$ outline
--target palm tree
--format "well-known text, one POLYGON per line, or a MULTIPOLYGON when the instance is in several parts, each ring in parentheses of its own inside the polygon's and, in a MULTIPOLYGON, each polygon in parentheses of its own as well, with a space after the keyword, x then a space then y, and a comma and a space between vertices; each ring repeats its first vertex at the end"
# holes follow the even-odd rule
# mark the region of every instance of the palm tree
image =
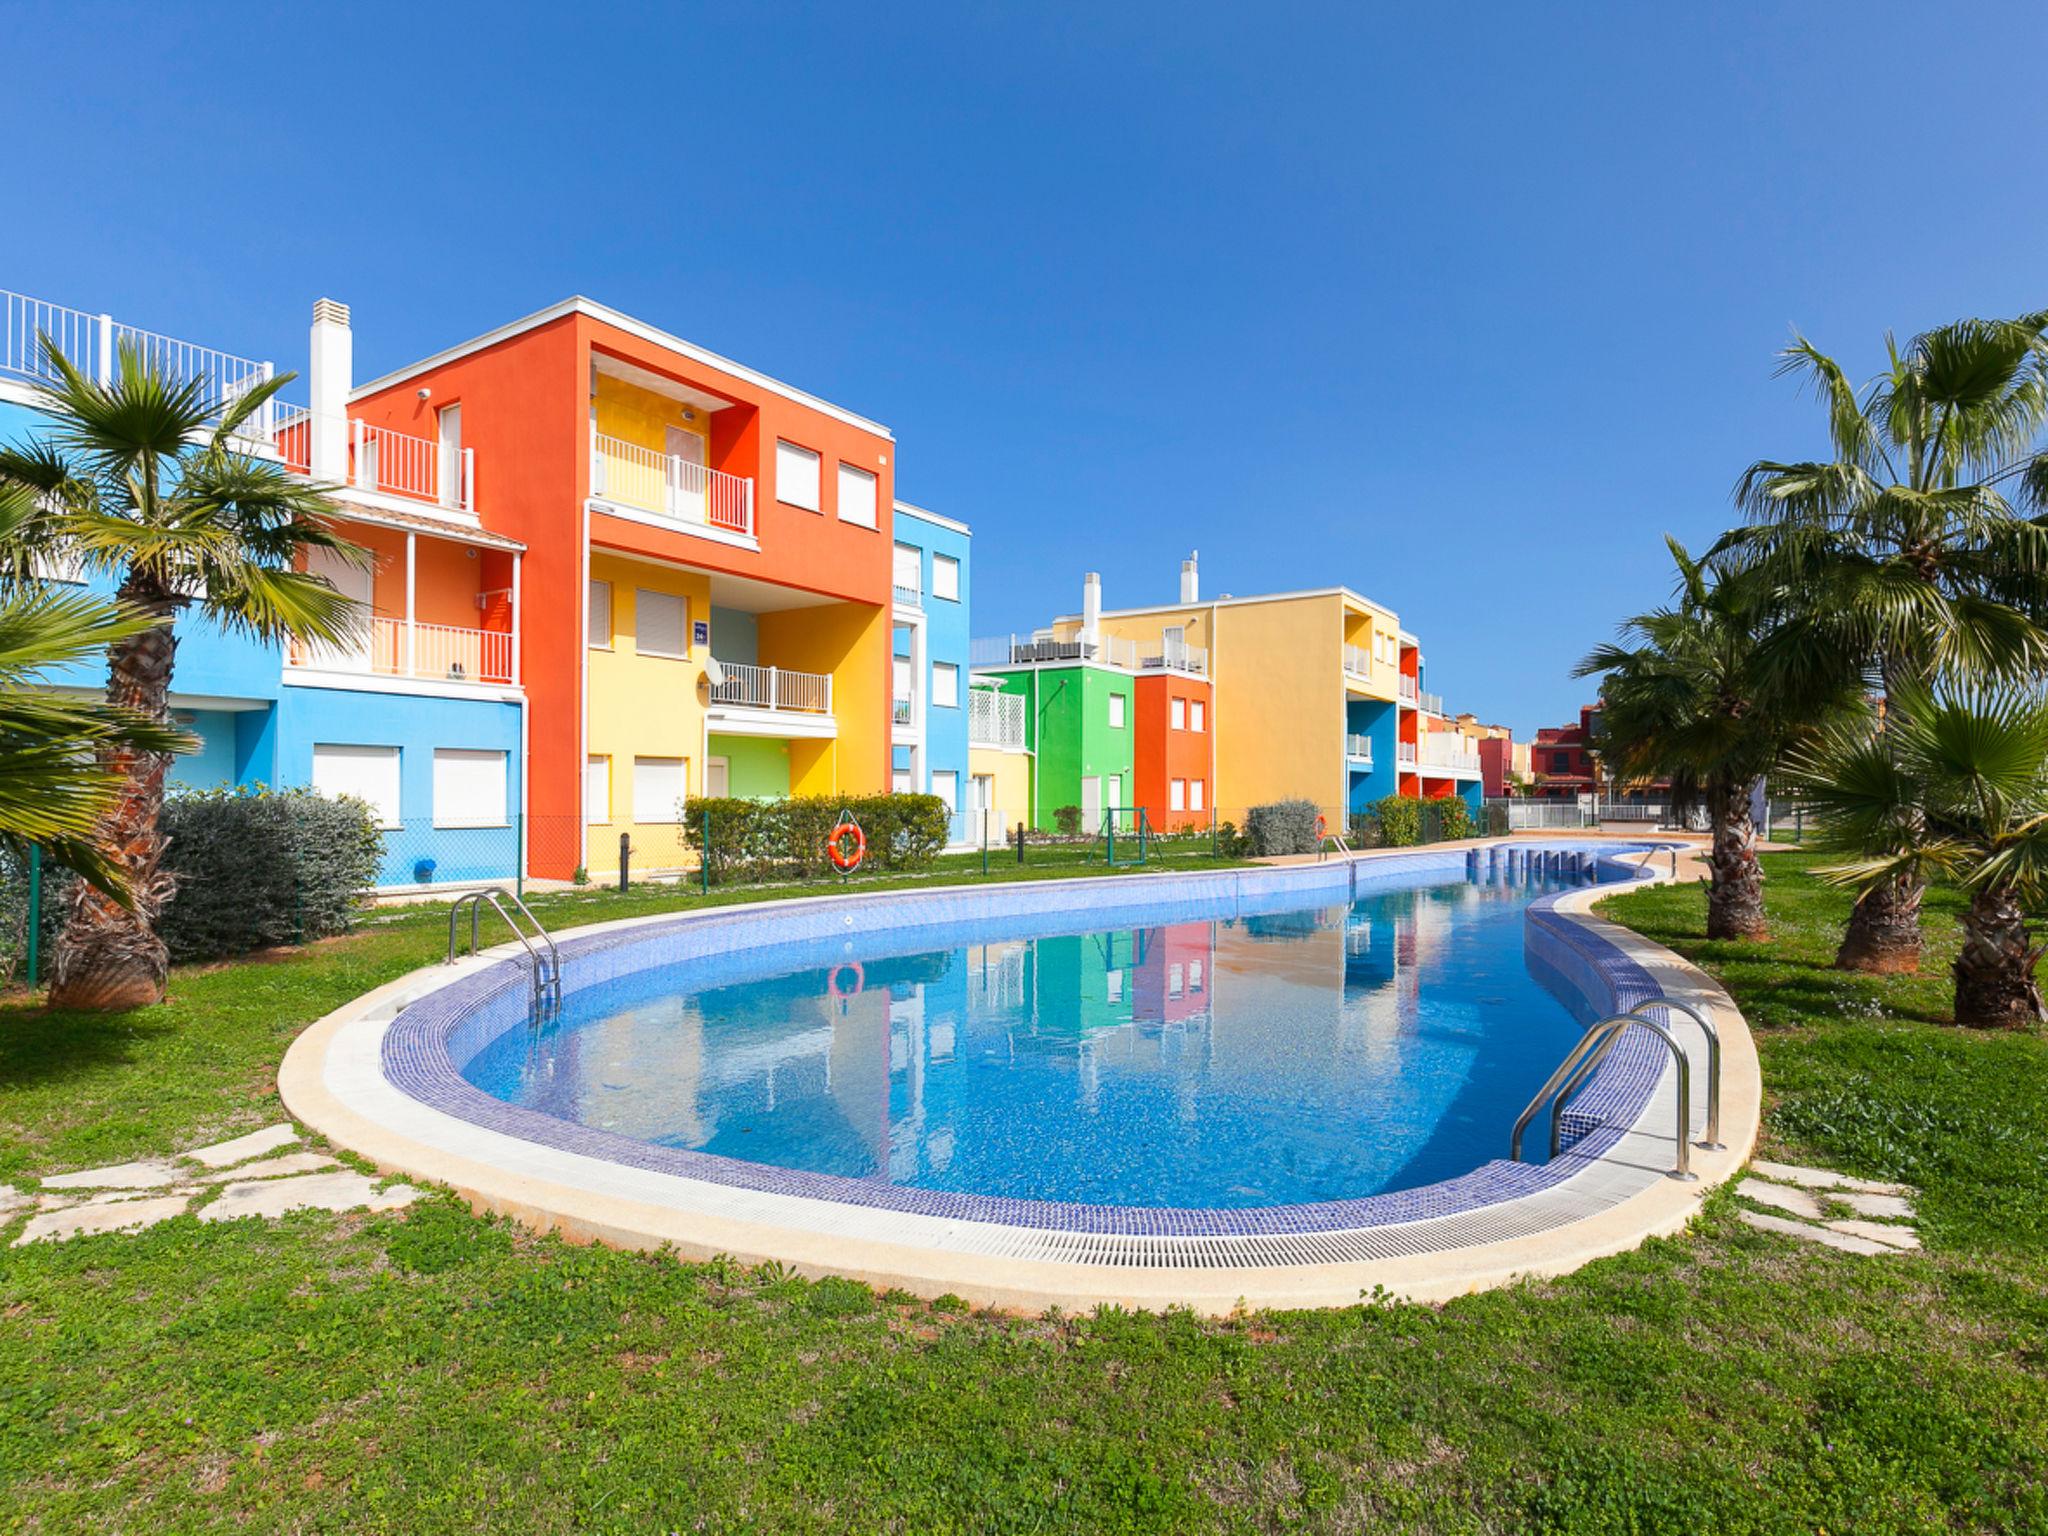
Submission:
POLYGON ((125 614, 113 603, 83 592, 47 587, 32 572, 26 535, 44 515, 34 497, 18 486, 0 488, 0 843, 20 860, 31 845, 41 846, 55 862, 77 870, 117 903, 130 900, 124 872, 101 852, 93 833, 123 786, 119 777, 91 756, 110 744, 165 753, 191 749, 191 738, 166 725, 118 707, 57 692, 37 684, 47 672, 133 636, 155 621, 125 614))
POLYGON ((1954 964, 1954 1017, 1960 1025, 2015 1027, 2048 1018, 2034 972, 2043 951, 2034 944, 2027 916, 2048 894, 2048 704, 2035 692, 2015 689, 1927 691, 1917 684, 1902 684, 1895 698, 1904 706, 1879 729, 1873 715, 1837 724, 1794 755, 1789 765, 1793 781, 1816 813, 1821 846, 1847 859, 1820 871, 1823 878, 1862 894, 1899 881, 1953 880, 1969 892, 1961 950, 1954 964))
MULTIPOLYGON (((0 482, 24 488, 47 509, 39 543, 45 550, 61 547, 113 582, 123 611, 146 622, 108 644, 107 702, 128 715, 165 725, 176 651, 171 621, 186 608, 259 642, 348 640, 362 623, 355 607, 324 580, 294 568, 303 550, 318 547, 365 559, 334 532, 326 491, 242 450, 240 429, 289 378, 289 374, 228 401, 210 396, 205 381, 171 379, 126 344, 111 382, 89 380, 44 337, 41 342, 56 380, 38 391, 47 429, 40 440, 0 451, 0 482)), ((169 756, 158 741, 112 736, 97 743, 98 762, 122 786, 95 833, 102 855, 126 878, 127 903, 85 882, 76 888, 55 950, 51 1002, 60 1006, 113 1010, 161 1000, 168 957, 153 920, 170 892, 159 823, 169 756)))
POLYGON ((1750 807, 1751 788, 1809 728, 1806 723, 1844 707, 1857 696, 1857 676, 1847 652, 1819 658, 1794 678, 1764 665, 1772 593, 1759 582, 1738 580, 1666 538, 1680 576, 1675 604, 1633 617, 1622 626, 1623 643, 1598 647, 1580 663, 1575 676, 1602 675, 1604 753, 1615 772, 1626 778, 1670 778, 1675 792, 1705 803, 1712 830, 1707 930, 1710 938, 1760 939, 1768 936, 1750 807))
MULTIPOLYGON (((1817 642, 1824 653, 1844 643, 1859 651, 1894 716, 1900 688, 1942 677, 1982 683, 2024 677, 2048 662, 2048 520, 2018 514, 2048 507, 2048 458, 2038 442, 2048 417, 2048 310, 2010 320, 1965 320, 1918 335, 1902 350, 1887 337, 1889 368, 1858 394, 1839 365, 1801 336, 1781 355, 1780 371, 1810 382, 1825 407, 1833 458, 1806 462, 1759 461, 1743 472, 1735 498, 1750 520, 1716 546, 1765 571, 1789 599, 1771 663, 1796 673, 1817 642)), ((1835 963, 1850 970, 1911 971, 1919 965, 1921 880, 1906 868, 1892 880, 1868 888, 1853 912, 1835 963)))

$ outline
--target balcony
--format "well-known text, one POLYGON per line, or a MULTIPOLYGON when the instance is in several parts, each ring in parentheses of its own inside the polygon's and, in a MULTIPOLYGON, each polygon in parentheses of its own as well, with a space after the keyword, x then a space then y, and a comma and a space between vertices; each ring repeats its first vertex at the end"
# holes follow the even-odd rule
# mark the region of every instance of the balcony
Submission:
POLYGON ((897 606, 920 610, 923 606, 923 595, 918 587, 895 584, 892 589, 892 601, 897 606))
POLYGON ((365 637, 345 646, 294 645, 287 659, 290 667, 461 683, 511 685, 514 672, 514 635, 508 631, 473 629, 372 616, 365 637))
POLYGON ((752 539, 756 536, 753 480, 709 468, 678 455, 672 455, 593 430, 591 434, 591 496, 671 520, 682 527, 730 539, 752 539))
POLYGON ((714 708, 722 707, 813 716, 832 715, 832 676, 769 666, 722 662, 724 681, 712 687, 711 700, 714 708))
POLYGON ((1347 643, 1342 646, 1344 671, 1368 679, 1372 676, 1373 665, 1371 656, 1365 648, 1347 643))
POLYGON ((1051 662, 1072 662, 1093 661, 1134 670, 1139 666, 1138 646, 1133 641, 1106 636, 1092 642, 1080 638, 1056 639, 1048 636, 1023 639, 1012 636, 974 639, 970 645, 970 666, 1000 667, 1051 662))
POLYGON ((968 692, 968 737, 970 746, 980 746, 1017 751, 1024 750, 1026 742, 1026 700, 1022 695, 1003 693, 990 688, 971 688, 968 692))
POLYGON ((1413 743, 1400 741, 1397 745, 1397 761, 1399 765, 1412 768, 1417 763, 1417 746, 1413 743))
POLYGON ((1372 767, 1373 761, 1372 745, 1369 737, 1361 734, 1347 734, 1345 752, 1347 760, 1354 764, 1367 768, 1372 767))
POLYGON ((1425 712, 1440 716, 1445 714, 1443 695, 1435 693, 1420 691, 1417 698, 1418 707, 1425 712))
POLYGON ((1404 673, 1399 680, 1399 697, 1403 702, 1413 705, 1417 702, 1419 686, 1415 678, 1404 673))
MULTIPOLYGON (((349 487, 466 513, 474 511, 474 449, 445 454, 439 442, 352 419, 347 422, 342 480, 349 487)), ((286 466, 302 474, 311 474, 313 437, 320 426, 311 412, 301 407, 273 401, 275 416, 266 438, 286 466)))
POLYGON ((899 726, 907 726, 912 723, 914 716, 914 700, 909 697, 897 697, 892 700, 892 723, 899 726))
POLYGON ((1450 773, 1476 775, 1481 771, 1479 754, 1475 751, 1464 750, 1448 744, 1441 745, 1431 742, 1425 744, 1421 754, 1421 767, 1425 770, 1443 770, 1450 773))
POLYGON ((1208 653, 1206 648, 1187 645, 1185 641, 1165 638, 1157 653, 1140 656, 1140 667, 1145 670, 1175 670, 1204 677, 1208 674, 1208 653))

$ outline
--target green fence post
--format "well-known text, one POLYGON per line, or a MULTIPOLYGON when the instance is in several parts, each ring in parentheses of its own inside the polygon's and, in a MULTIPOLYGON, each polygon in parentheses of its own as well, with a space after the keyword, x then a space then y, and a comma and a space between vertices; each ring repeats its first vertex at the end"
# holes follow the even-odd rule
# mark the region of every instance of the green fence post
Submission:
POLYGON ((40 845, 31 844, 29 850, 29 880, 28 923, 26 935, 26 978, 28 987, 32 992, 38 984, 40 937, 42 881, 41 875, 42 863, 40 845))

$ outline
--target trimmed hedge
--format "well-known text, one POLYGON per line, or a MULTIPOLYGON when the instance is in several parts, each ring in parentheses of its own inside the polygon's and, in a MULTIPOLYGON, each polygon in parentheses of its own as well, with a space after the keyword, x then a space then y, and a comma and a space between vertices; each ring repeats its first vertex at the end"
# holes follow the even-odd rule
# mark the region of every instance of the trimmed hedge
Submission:
POLYGON ((1407 847, 1476 836, 1477 827, 1466 803, 1458 796, 1431 799, 1399 794, 1387 796, 1376 802, 1371 812, 1354 818, 1354 827, 1365 821, 1372 824, 1378 840, 1362 846, 1407 847))
POLYGON ((1315 852, 1317 847, 1316 823, 1319 812, 1314 802, 1307 799, 1291 799, 1251 807, 1246 814, 1244 833, 1249 850, 1253 856, 1264 857, 1315 852))
POLYGON ((806 796, 767 800, 696 796, 684 802, 684 844, 708 862, 711 880, 718 883, 819 876, 831 871, 826 846, 832 829, 847 812, 860 824, 868 844, 861 868, 910 873, 930 868, 947 840, 950 819, 944 802, 934 795, 895 793, 871 796, 806 796))
POLYGON ((174 962, 209 960, 272 946, 327 937, 353 928, 363 892, 375 884, 384 845, 371 808, 357 799, 328 799, 308 789, 244 789, 175 793, 166 800, 161 824, 167 838, 164 867, 176 877, 176 889, 157 922, 174 962))

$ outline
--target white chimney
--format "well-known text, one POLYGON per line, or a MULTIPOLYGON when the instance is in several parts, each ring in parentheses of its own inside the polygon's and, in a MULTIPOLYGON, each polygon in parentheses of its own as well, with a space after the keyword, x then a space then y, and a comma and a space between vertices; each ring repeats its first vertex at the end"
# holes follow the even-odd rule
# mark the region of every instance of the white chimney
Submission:
POLYGON ((1194 549, 1187 560, 1182 561, 1180 579, 1180 602, 1184 604, 1193 604, 1199 601, 1198 562, 1199 551, 1194 549))
POLYGON ((322 297, 314 306, 309 349, 309 403, 312 416, 309 472, 315 480, 342 484, 347 478, 348 400, 352 387, 352 333, 347 305, 322 297))
POLYGON ((1098 573, 1089 572, 1085 575, 1081 637, 1084 642, 1091 644, 1099 643, 1100 638, 1101 598, 1101 579, 1098 573))

